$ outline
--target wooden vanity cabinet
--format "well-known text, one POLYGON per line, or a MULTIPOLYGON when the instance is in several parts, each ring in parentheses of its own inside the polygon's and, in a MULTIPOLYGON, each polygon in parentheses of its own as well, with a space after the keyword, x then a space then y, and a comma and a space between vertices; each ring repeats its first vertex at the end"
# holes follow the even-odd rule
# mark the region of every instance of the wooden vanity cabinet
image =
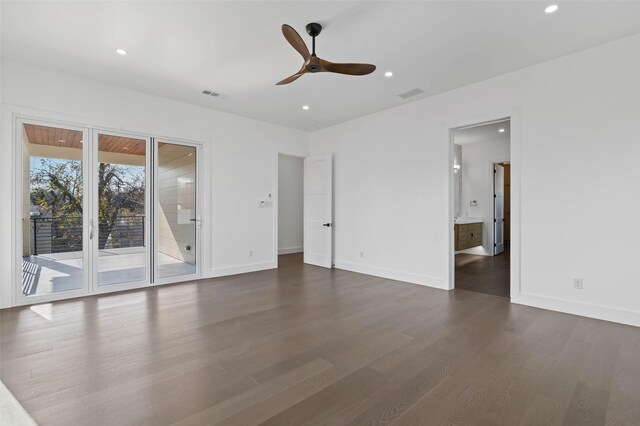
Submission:
POLYGON ((455 224, 454 231, 455 251, 462 250, 482 245, 483 223, 473 223, 471 224, 455 224))

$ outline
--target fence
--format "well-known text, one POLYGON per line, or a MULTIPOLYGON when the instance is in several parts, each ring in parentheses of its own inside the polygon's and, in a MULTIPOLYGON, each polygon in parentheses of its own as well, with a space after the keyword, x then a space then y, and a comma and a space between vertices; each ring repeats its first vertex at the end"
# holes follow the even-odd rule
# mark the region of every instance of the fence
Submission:
MULTIPOLYGON (((83 229, 81 216, 64 216, 52 218, 32 218, 32 251, 34 255, 43 254, 82 251, 82 233, 83 229)), ((128 215, 118 218, 116 225, 109 232, 107 223, 99 223, 97 229, 100 234, 95 236, 105 248, 123 248, 144 246, 145 234, 145 215, 128 215)))

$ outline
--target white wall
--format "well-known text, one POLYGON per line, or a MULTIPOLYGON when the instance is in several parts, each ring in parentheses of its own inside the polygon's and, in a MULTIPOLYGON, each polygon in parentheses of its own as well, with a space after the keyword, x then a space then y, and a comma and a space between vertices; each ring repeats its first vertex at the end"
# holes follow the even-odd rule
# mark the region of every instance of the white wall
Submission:
POLYGON ((303 191, 304 159, 300 157, 296 157, 285 155, 279 155, 278 164, 278 248, 279 254, 297 253, 303 251, 303 191))
POLYGON ((449 197, 449 169, 452 158, 449 149, 448 128, 506 116, 504 111, 515 111, 512 123, 512 172, 513 204, 512 253, 517 256, 516 242, 521 241, 520 270, 511 270, 517 286, 511 295, 514 302, 640 325, 640 272, 636 269, 640 228, 623 218, 640 210, 640 198, 630 195, 640 193, 640 101, 640 34, 572 55, 312 133, 310 144, 311 153, 332 152, 335 159, 335 212, 336 266, 449 289, 450 214, 453 204, 449 197), (584 277, 584 290, 573 290, 572 277, 584 277))
MULTIPOLYGON (((3 102, 0 167, 0 200, 10 200, 12 192, 13 166, 10 153, 14 143, 11 133, 13 113, 68 121, 78 123, 166 136, 204 143, 205 199, 203 212, 204 254, 203 264, 205 276, 222 275, 276 267, 275 208, 258 208, 258 201, 275 192, 277 152, 284 152, 300 155, 307 154, 308 133, 194 106, 154 96, 80 79, 70 75, 5 61, 2 65, 3 102)), ((10 303, 10 296, 13 249, 10 238, 13 226, 11 203, 5 202, 0 204, 0 301, 3 307, 10 303)))
MULTIPOLYGON (((451 164, 447 129, 514 113, 512 124, 513 221, 512 244, 520 243, 520 270, 511 273, 519 286, 511 293, 514 302, 640 325, 640 274, 636 267, 640 228, 625 219, 640 210, 640 199, 632 195, 640 191, 640 119, 640 34, 589 50, 318 131, 310 135, 310 152, 333 152, 334 156, 336 266, 448 289, 451 209, 449 168, 451 164), (584 291, 572 289, 572 277, 584 277, 584 291)), ((276 219, 272 208, 257 209, 257 202, 274 191, 277 152, 306 155, 305 133, 18 64, 2 64, 2 153, 8 153, 12 146, 10 115, 14 112, 205 142, 208 213, 204 223, 208 257, 204 260, 210 276, 274 267, 276 251, 274 233, 276 219)), ((7 236, 12 234, 11 205, 7 202, 0 204, 0 267, 1 303, 6 307, 13 249, 7 236)), ((0 156, 0 200, 10 200, 14 165, 10 155, 0 156)))
POLYGON ((494 199, 493 162, 508 161, 510 157, 510 146, 508 140, 496 140, 469 144, 462 146, 462 182, 461 213, 462 217, 480 217, 484 218, 483 229, 483 246, 465 250, 465 253, 469 253, 493 256, 493 205, 494 199), (469 205, 472 200, 477 201, 477 206, 469 205))

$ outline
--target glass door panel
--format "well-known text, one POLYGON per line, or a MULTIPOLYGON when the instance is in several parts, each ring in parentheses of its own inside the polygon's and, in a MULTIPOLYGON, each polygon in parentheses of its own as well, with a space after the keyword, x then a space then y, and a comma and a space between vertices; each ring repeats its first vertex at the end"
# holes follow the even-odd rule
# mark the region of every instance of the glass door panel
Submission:
POLYGON ((97 160, 94 187, 96 191, 94 211, 96 211, 97 227, 97 273, 98 286, 110 286, 128 283, 148 283, 149 257, 147 247, 149 222, 147 218, 148 203, 147 152, 148 140, 105 132, 97 132, 97 160))
POLYGON ((156 203, 157 233, 156 243, 157 279, 194 275, 198 273, 197 258, 198 231, 200 227, 200 218, 197 212, 197 149, 193 146, 162 142, 157 143, 156 203))
POLYGON ((21 252, 22 264, 21 297, 52 295, 86 288, 86 278, 84 269, 86 264, 84 230, 87 224, 85 200, 87 177, 84 144, 88 132, 78 129, 27 123, 20 123, 18 130, 21 138, 22 163, 21 184, 22 213, 21 252))

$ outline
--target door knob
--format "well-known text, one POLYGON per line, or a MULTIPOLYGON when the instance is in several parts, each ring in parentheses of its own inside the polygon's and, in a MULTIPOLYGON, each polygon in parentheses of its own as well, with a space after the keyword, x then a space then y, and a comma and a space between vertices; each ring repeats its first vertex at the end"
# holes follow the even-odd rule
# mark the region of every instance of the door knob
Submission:
POLYGON ((332 226, 331 223, 326 223, 321 226, 327 227, 331 227, 332 226))

